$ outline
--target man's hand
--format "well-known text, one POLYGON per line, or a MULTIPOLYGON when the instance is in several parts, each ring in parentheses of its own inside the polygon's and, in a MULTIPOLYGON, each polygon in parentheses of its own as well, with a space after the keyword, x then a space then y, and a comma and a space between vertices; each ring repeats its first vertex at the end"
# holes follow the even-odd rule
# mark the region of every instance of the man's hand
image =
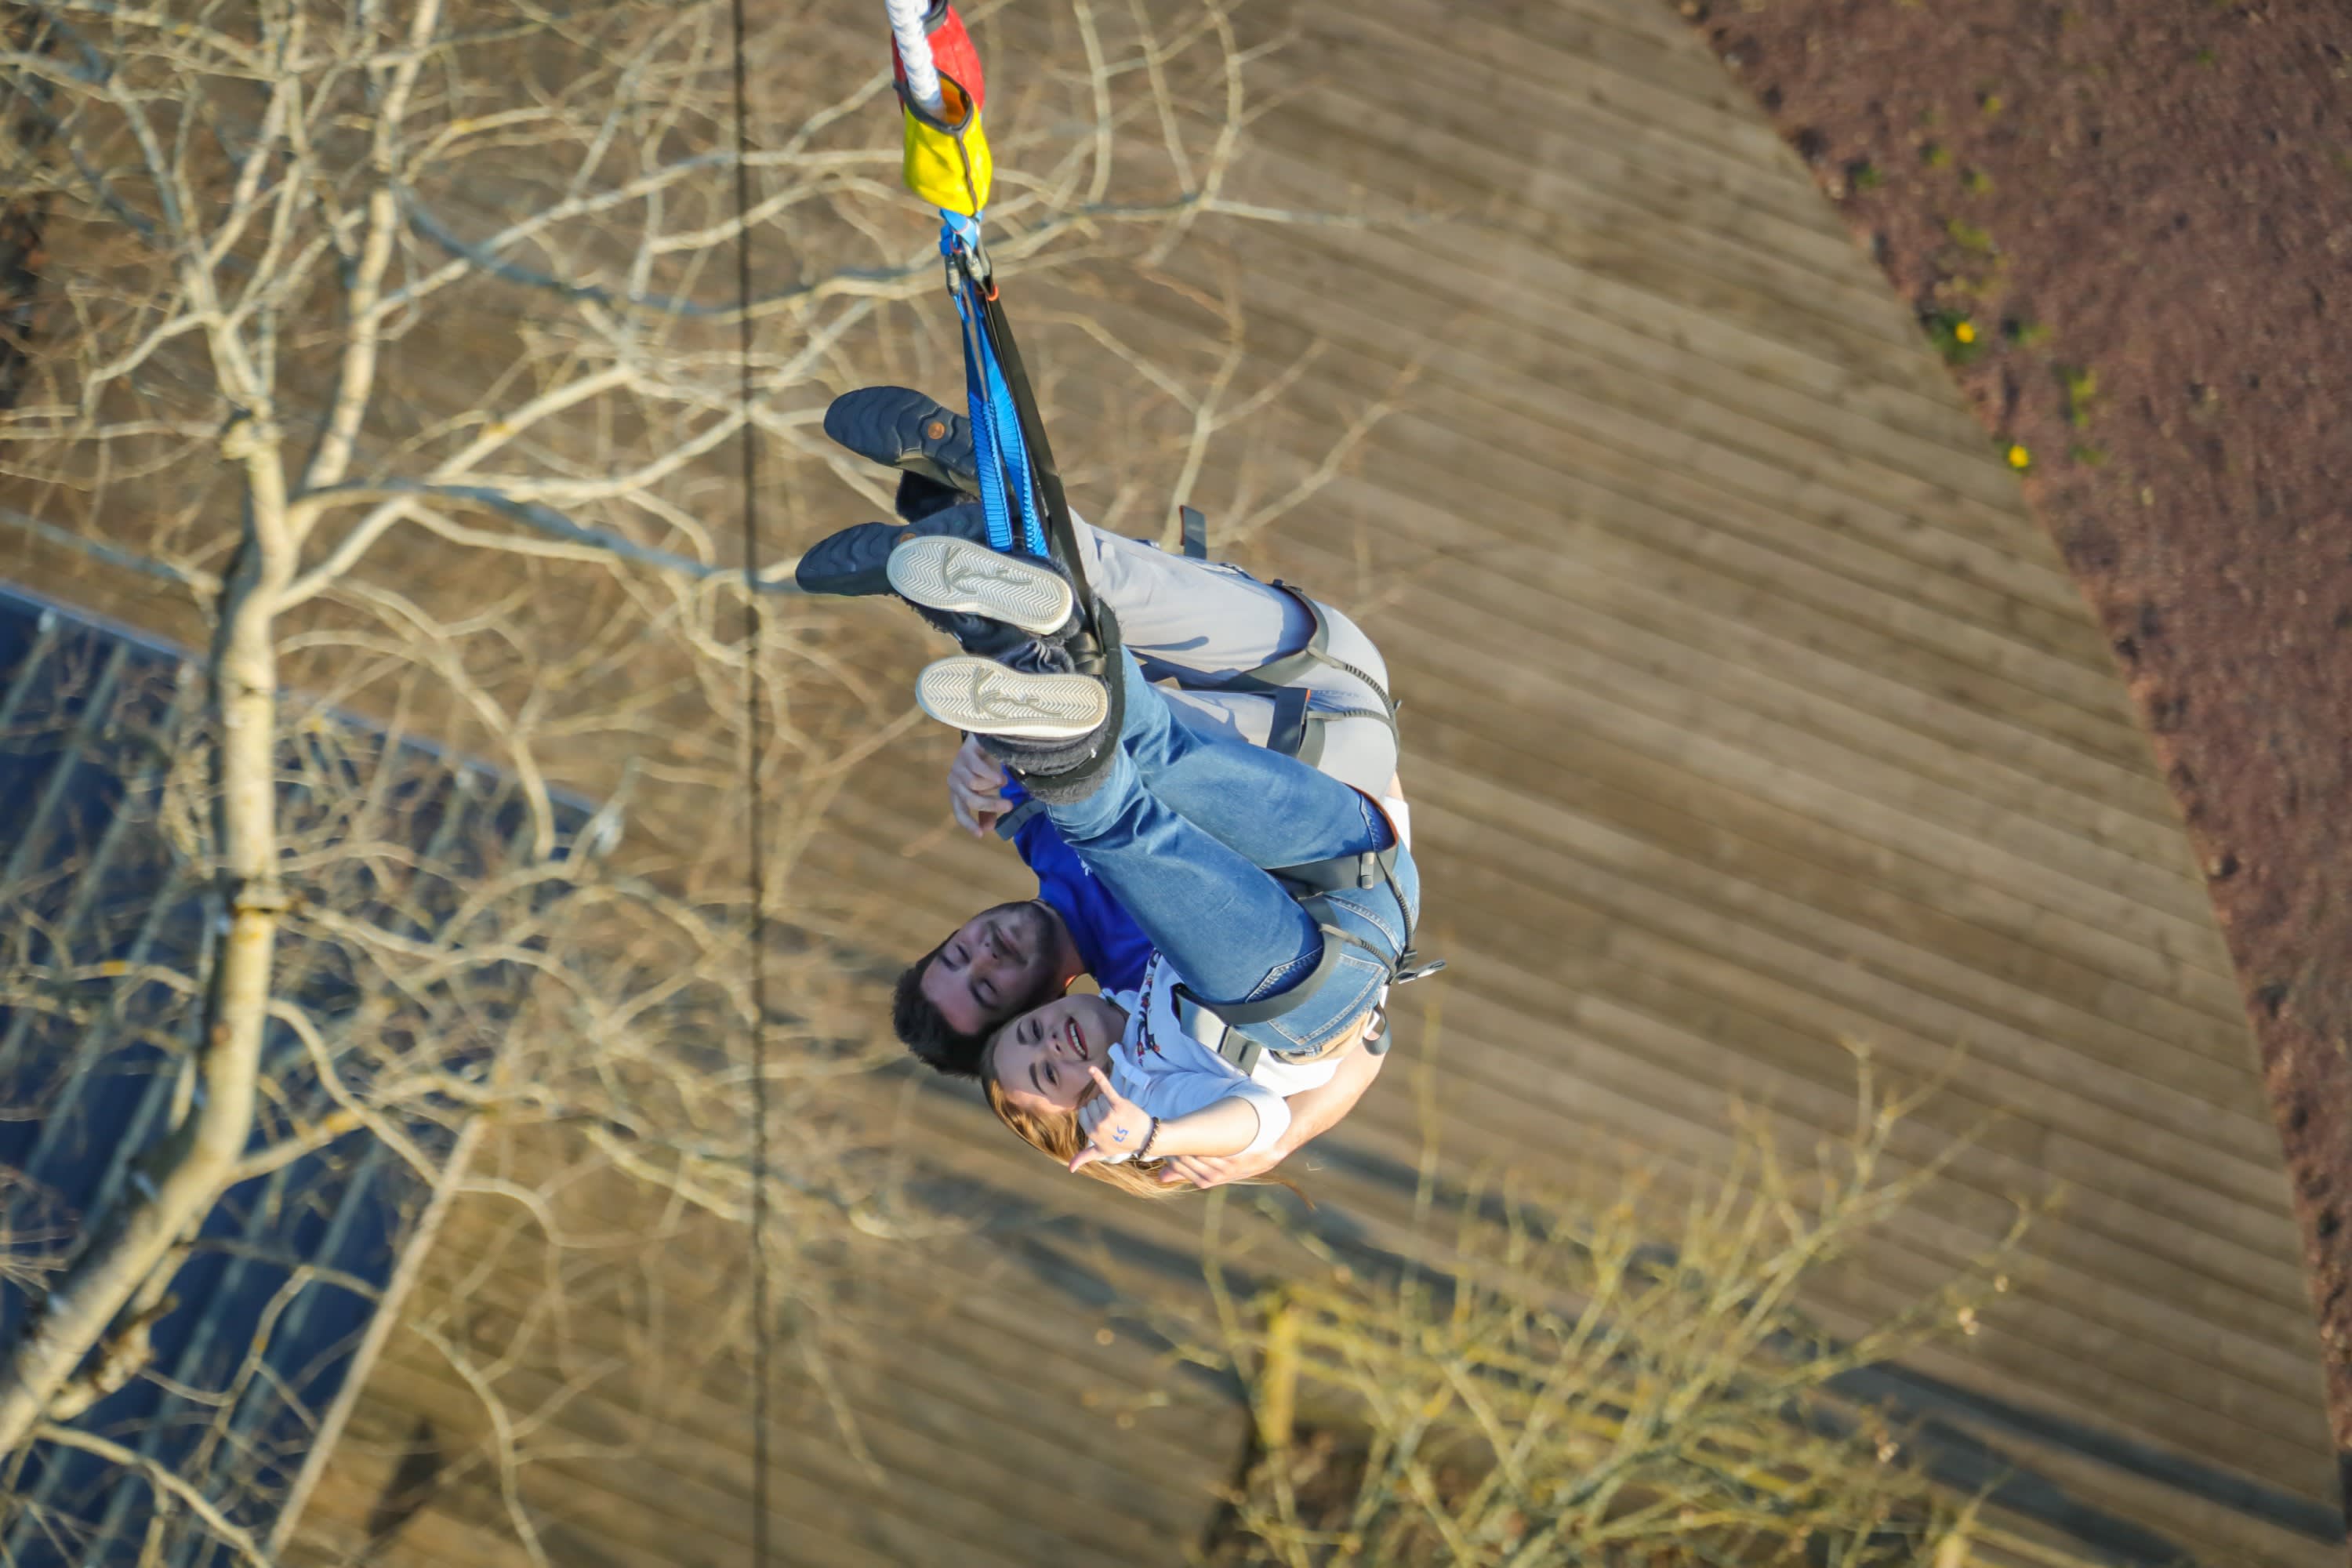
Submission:
POLYGON ((1257 1152, 1220 1157, 1207 1156, 1181 1156, 1170 1158, 1158 1178, 1164 1184, 1175 1185, 1188 1184, 1203 1190, 1233 1182, 1247 1180, 1263 1174, 1280 1164, 1287 1151, 1278 1146, 1257 1152))
POLYGON ((948 782, 951 811, 957 822, 975 837, 985 837, 1009 808, 1002 794, 1005 780, 1000 763, 982 747, 976 737, 966 737, 951 763, 948 782))

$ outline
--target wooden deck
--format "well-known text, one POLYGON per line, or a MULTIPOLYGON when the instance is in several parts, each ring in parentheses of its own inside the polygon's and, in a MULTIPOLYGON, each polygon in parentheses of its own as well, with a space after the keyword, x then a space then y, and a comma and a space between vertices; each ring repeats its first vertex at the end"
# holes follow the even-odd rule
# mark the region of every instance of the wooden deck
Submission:
MULTIPOLYGON (((2072 582, 1901 305, 1724 69, 1653 0, 1449 7, 1430 0, 1362 0, 1298 12, 1322 77, 1254 126, 1253 194, 1303 202, 1352 181, 1444 208, 1444 219, 1381 233, 1269 227, 1234 233, 1259 355, 1328 346, 1281 408, 1282 438, 1307 461, 1409 363, 1420 377, 1358 465, 1244 556, 1361 613, 1384 643, 1402 698, 1432 948, 1445 953, 1441 1147, 1455 1171, 1500 1154, 1536 1174, 1565 1172, 1588 1145, 1631 1143, 1686 1174, 1725 1156, 1728 1096, 1768 1105, 1794 1133, 1841 1129, 1853 1103, 1849 1039, 1914 1078, 1968 1056, 1907 1150, 1999 1115, 1899 1235, 1818 1302, 1833 1321, 1878 1312, 1997 1238, 2019 1197, 2066 1190, 2026 1243, 2034 1263, 1981 1334, 1915 1367, 1978 1401, 1956 1419, 2077 1500, 2229 1567, 2335 1563, 2341 1552, 2288 1526, 2335 1503, 2314 1333, 2279 1158, 2230 969, 2171 806, 2072 582)), ((788 1350, 772 1494, 781 1561, 814 1564, 1178 1563, 1213 1511, 1244 1429, 1227 1391, 1177 1373, 1116 1309, 1198 1296, 1196 1208, 1121 1206, 1025 1159, 969 1096, 918 1090, 898 1106, 992 1222, 981 1232, 873 1246, 855 1333, 824 1363, 872 1462, 856 1456, 811 1368, 788 1350)), ((525 1469, 511 1500, 481 1472, 439 1493, 374 1562, 488 1565, 525 1561, 501 1520, 528 1505, 563 1564, 747 1562, 749 1447, 740 1379, 717 1367, 667 1391, 630 1383, 631 1341, 588 1311, 568 1326, 577 1361, 515 1375, 584 1379, 551 1427, 578 1447, 525 1469)), ((935 740, 866 763, 817 869, 890 891, 910 955, 981 900, 1024 890, 994 847, 939 837, 935 740)), ((443 1355, 395 1333, 304 1531, 318 1561, 343 1558, 419 1421, 470 1442, 481 1420, 443 1355)), ((1382 1245, 1411 1246, 1411 1174, 1423 1140, 1408 1071, 1392 1070, 1323 1152, 1318 1200, 1382 1245)), ((488 1203, 459 1205, 415 1313, 463 1313, 487 1344, 525 1321, 542 1262, 514 1252, 488 1203)), ((1178 351, 1185 321, 1112 299, 1105 321, 1178 351)), ((712 1272, 740 1267, 740 1238, 713 1227, 673 1243, 712 1272)), ((698 1292, 675 1284, 669 1323, 687 1340, 698 1292)), ((1425 1045, 1408 1008, 1400 1068, 1425 1045)))

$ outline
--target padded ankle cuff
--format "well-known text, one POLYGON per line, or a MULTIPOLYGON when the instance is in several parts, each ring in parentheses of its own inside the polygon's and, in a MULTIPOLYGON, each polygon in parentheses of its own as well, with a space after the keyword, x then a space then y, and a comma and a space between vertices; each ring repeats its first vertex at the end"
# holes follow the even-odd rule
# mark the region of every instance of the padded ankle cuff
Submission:
POLYGON ((985 735, 979 737, 983 749, 1008 767, 1033 797, 1049 805, 1069 805, 1091 797, 1108 777, 1118 749, 1118 731, 1109 721, 1080 741, 1057 744, 1023 742, 985 735))

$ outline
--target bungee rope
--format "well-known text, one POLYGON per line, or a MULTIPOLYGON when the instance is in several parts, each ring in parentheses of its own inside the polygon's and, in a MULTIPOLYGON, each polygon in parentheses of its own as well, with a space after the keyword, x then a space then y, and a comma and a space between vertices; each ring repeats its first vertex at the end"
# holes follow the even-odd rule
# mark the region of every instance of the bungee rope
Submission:
POLYGON ((910 191, 940 210, 940 248, 961 330, 969 421, 990 542, 996 550, 1050 557, 1069 575, 1081 610, 1091 619, 1094 608, 1067 503, 981 233, 994 169, 982 122, 985 84, 978 52, 949 0, 884 0, 891 31, 894 73, 905 122, 903 179, 910 191))
POLYGON ((764 559, 760 521, 751 300, 751 247, 746 0, 731 0, 736 288, 738 291, 737 332, 744 595, 746 828, 751 1126, 750 1211, 752 1470, 750 1491, 751 1568, 767 1568, 770 1559, 772 1321, 768 1266, 769 1085, 767 860, 760 763, 764 751, 764 627, 759 563, 764 559))
MULTIPOLYGON (((1068 574, 1079 607, 1091 623, 1094 608, 1067 503, 1010 324, 1004 317, 981 229, 994 168, 980 121, 985 85, 977 51, 948 0, 884 0, 892 35, 894 75, 905 118, 905 179, 909 190, 940 210, 940 247, 961 329, 970 428, 992 546, 1054 559, 1068 574)), ((760 1568, 770 1563, 772 1317, 768 1268, 769 1087, 767 865, 760 759, 763 750, 763 593, 795 591, 762 576, 752 348, 750 143, 745 0, 730 0, 740 478, 745 610, 746 842, 750 982, 751 1358, 751 1563, 760 1568)))

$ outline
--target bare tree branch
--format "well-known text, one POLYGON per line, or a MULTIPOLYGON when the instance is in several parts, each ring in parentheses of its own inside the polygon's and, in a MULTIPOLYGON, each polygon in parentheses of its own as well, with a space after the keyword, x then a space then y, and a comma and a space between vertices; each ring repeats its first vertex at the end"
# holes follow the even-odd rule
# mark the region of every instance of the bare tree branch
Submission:
POLYGON ((150 1485, 197 1517, 215 1536, 236 1551, 244 1561, 257 1568, 272 1568, 271 1560, 253 1538, 219 1511, 201 1492, 167 1469, 136 1451, 100 1436, 55 1424, 41 1424, 29 1434, 33 1438, 88 1453, 144 1478, 150 1485))
MULTIPOLYGON (((954 386, 959 338, 925 217, 898 187, 892 103, 875 35, 769 16, 750 43, 770 128, 735 209, 728 12, 715 0, 626 0, 552 9, 530 0, 281 0, 212 6, 43 0, 54 46, 0 50, 0 71, 42 132, 4 150, 9 183, 49 205, 41 301, 0 427, 14 532, 179 595, 213 634, 192 668, 205 710, 21 713, 9 737, 139 735, 120 821, 172 889, 173 937, 126 957, 145 925, 92 906, 110 882, 89 845, 46 876, 0 883, 0 995, 73 1067, 37 1089, 30 1115, 70 1102, 80 1072, 146 1075, 161 1119, 124 1180, 69 1225, 31 1226, 2 1287, 26 1295, 26 1331, 0 1349, 0 1451, 19 1450, 125 1366, 201 1414, 203 1480, 162 1489, 144 1544, 166 1559, 208 1521, 182 1491, 238 1518, 263 1467, 236 1411, 283 1394, 292 1430, 313 1419, 263 1343, 310 1290, 353 1289, 362 1271, 251 1240, 236 1264, 279 1276, 230 1375, 146 1365, 138 1345, 189 1256, 221 1250, 206 1221, 363 1168, 397 1191, 467 1205, 551 1265, 510 1344, 489 1350, 428 1321, 482 1409, 507 1528, 534 1553, 533 1477, 566 1401, 608 1374, 663 1398, 658 1373, 587 1358, 537 1384, 573 1271, 606 1248, 634 1270, 669 1237, 743 1221, 756 1189, 742 1041, 755 1020, 751 965, 766 963, 777 1159, 766 1173, 778 1292, 811 1326, 805 1375, 827 1399, 832 1254, 856 1238, 908 1241, 954 1223, 921 1211, 856 1094, 897 1048, 878 1026, 875 974, 906 933, 889 902, 803 868, 862 763, 909 734, 910 643, 862 633, 798 594, 791 550, 888 501, 888 475, 853 469, 817 428, 832 393, 876 378, 954 386), (737 845, 755 796, 771 817, 771 951, 751 953, 737 845), (760 753, 748 756, 741 595, 769 595, 760 753), (733 444, 750 437, 776 457, 772 493, 737 494, 733 444), (756 503, 775 558, 740 560, 737 521, 756 503), (736 243, 761 258, 753 298, 728 297, 736 243), (734 327, 752 324, 748 405, 734 327), (449 1167, 458 1148, 488 1151, 462 1180, 449 1167)), ((1066 306, 1223 224, 1365 225, 1371 216, 1258 202, 1238 184, 1258 54, 1224 9, 1073 2, 1066 58, 1023 62, 1037 96, 998 127, 991 255, 1033 297, 1034 366, 1111 355, 1118 395, 1068 395, 1070 475, 1103 474, 1112 515, 1198 495, 1260 521, 1314 494, 1361 437, 1286 489, 1232 458, 1314 369, 1314 350, 1268 366, 1233 289, 1182 296, 1213 315, 1211 362, 1143 347, 1066 306)))

